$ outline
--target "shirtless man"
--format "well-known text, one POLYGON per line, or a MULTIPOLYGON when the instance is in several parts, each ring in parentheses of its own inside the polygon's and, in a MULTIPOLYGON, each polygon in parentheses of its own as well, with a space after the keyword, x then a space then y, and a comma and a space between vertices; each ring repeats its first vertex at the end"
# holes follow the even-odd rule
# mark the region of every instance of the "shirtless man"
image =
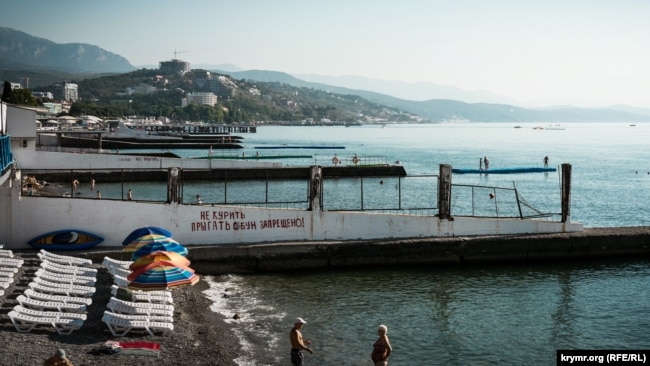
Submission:
POLYGON ((291 359, 292 365, 297 366, 303 366, 303 358, 302 350, 306 350, 312 354, 313 354, 313 350, 308 346, 312 343, 309 341, 303 341, 301 330, 306 321, 301 318, 296 318, 294 325, 290 332, 291 350, 291 359))

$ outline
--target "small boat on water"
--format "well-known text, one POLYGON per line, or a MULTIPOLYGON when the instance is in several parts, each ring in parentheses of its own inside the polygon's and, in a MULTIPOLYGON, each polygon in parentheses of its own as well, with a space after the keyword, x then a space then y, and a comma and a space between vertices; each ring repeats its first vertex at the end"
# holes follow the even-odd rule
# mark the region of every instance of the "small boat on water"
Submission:
POLYGON ((48 250, 59 251, 80 250, 90 248, 101 243, 104 239, 98 235, 81 230, 62 230, 50 232, 40 235, 28 241, 28 244, 35 248, 48 250))
POLYGON ((160 131, 155 130, 151 127, 138 127, 134 128, 127 126, 124 121, 120 120, 109 131, 98 133, 80 131, 62 133, 59 144, 63 147, 85 148, 124 149, 201 149, 205 148, 224 149, 239 149, 244 148, 241 144, 242 137, 228 134, 190 133, 185 134, 160 131))

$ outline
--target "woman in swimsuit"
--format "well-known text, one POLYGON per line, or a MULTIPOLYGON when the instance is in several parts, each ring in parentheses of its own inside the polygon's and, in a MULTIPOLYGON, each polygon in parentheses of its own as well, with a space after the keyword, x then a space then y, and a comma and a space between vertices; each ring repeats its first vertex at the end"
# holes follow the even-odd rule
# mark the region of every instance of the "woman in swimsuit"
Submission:
POLYGON ((380 325, 378 329, 378 333, 379 337, 373 346, 373 350, 371 356, 372 361, 374 362, 375 366, 388 366, 388 358, 392 352, 392 348, 390 344, 389 340, 387 336, 387 327, 384 325, 380 325))

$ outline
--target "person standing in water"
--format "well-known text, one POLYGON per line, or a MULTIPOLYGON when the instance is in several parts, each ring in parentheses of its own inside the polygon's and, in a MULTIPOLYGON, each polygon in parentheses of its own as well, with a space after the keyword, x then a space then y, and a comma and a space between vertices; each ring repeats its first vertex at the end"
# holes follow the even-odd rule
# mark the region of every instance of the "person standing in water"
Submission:
POLYGON ((388 366, 388 359, 392 352, 392 348, 390 344, 389 340, 387 336, 387 327, 384 325, 380 325, 378 328, 378 333, 379 337, 373 345, 373 350, 371 356, 372 361, 374 362, 375 366, 388 366))
POLYGON ((303 341, 301 330, 306 321, 301 318, 296 318, 294 325, 290 332, 291 350, 291 361, 292 365, 297 366, 303 366, 303 362, 304 358, 302 350, 306 350, 312 354, 313 354, 313 350, 308 346, 312 343, 309 341, 303 341))
POLYGON ((544 167, 547 168, 548 166, 549 161, 549 157, 547 156, 545 156, 543 160, 544 164, 544 167))

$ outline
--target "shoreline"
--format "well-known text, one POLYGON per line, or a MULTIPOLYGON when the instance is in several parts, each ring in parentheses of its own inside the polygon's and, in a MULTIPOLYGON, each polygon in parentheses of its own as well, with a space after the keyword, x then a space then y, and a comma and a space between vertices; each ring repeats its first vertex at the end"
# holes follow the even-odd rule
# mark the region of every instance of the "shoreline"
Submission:
POLYGON ((92 304, 88 307, 87 318, 82 327, 68 335, 60 335, 51 327, 39 326, 28 333, 18 333, 7 314, 17 303, 16 297, 23 293, 38 268, 40 261, 35 254, 30 255, 15 251, 15 256, 24 259, 25 263, 15 276, 14 281, 2 297, 0 342, 3 346, 3 364, 32 365, 40 365, 60 348, 65 350, 68 357, 75 365, 91 365, 122 364, 146 366, 191 364, 196 365, 227 365, 236 366, 235 359, 240 356, 241 346, 230 325, 226 323, 223 316, 209 309, 212 303, 203 292, 210 286, 203 280, 194 286, 188 286, 172 290, 174 302, 174 330, 161 335, 157 333, 153 337, 142 331, 133 331, 122 337, 114 337, 101 319, 110 297, 110 287, 114 281, 105 268, 95 260, 92 268, 98 268, 96 288, 92 304), (158 343, 161 347, 159 357, 150 355, 112 354, 93 355, 91 351, 100 347, 108 340, 127 342, 145 341, 158 343))
POLYGON ((544 261, 569 260, 587 260, 600 257, 636 257, 649 255, 650 227, 622 227, 618 228, 592 228, 580 233, 489 237, 468 237, 314 243, 308 242, 261 243, 249 245, 188 246, 193 267, 203 279, 196 285, 173 289, 174 307, 174 330, 162 335, 151 336, 139 331, 130 333, 125 337, 113 337, 101 318, 110 297, 111 276, 101 263, 105 255, 120 260, 128 259, 119 247, 99 247, 94 250, 66 252, 62 254, 93 259, 93 267, 98 269, 96 291, 83 326, 69 335, 59 335, 51 328, 40 326, 28 333, 17 333, 7 314, 17 303, 16 299, 27 287, 40 263, 35 250, 14 250, 14 255, 25 260, 25 264, 14 277, 14 281, 2 297, 0 340, 4 346, 5 362, 17 364, 40 364, 59 348, 63 348, 75 365, 104 365, 108 363, 151 365, 175 365, 184 364, 201 365, 228 365, 237 366, 236 359, 242 356, 242 344, 225 316, 209 309, 214 303, 204 292, 210 287, 205 277, 228 273, 239 274, 311 269, 320 270, 355 267, 392 266, 424 264, 431 260, 442 265, 469 265, 490 262, 503 262, 504 253, 510 252, 508 262, 531 262, 531 247, 543 254, 544 261), (101 347, 107 340, 156 342, 161 345, 160 356, 115 354, 111 355, 92 355, 92 350, 101 347), (464 248, 464 261, 459 261, 451 248, 460 245, 464 248), (552 249, 562 247, 568 256, 563 258, 554 255, 552 249), (291 261, 295 266, 286 266, 291 261), (513 254, 512 248, 519 248, 513 254))

